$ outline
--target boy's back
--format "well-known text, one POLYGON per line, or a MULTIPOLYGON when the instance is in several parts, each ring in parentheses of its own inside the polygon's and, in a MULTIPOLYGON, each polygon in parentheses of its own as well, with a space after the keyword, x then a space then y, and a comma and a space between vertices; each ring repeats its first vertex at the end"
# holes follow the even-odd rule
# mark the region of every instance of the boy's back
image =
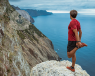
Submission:
POLYGON ((78 32, 80 28, 81 30, 81 27, 79 21, 75 19, 73 19, 70 23, 68 27, 68 31, 69 29, 68 34, 68 41, 76 41, 75 32, 74 34, 73 29, 77 29, 78 32))

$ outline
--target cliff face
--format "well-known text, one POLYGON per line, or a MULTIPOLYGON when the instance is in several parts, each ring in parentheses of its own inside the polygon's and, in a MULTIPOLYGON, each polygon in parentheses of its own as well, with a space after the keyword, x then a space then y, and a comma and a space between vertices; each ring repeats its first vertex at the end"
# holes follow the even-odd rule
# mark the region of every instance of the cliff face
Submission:
POLYGON ((36 64, 49 60, 60 60, 60 59, 57 53, 54 51, 52 42, 44 35, 32 24, 26 19, 21 16, 16 10, 15 12, 15 9, 11 7, 8 1, 9 0, 0 0, 0 25, 2 30, 4 34, 5 35, 0 34, 0 76, 30 76, 31 68, 35 66, 36 64))
POLYGON ((81 68, 82 67, 77 64, 75 64, 75 72, 73 72, 69 70, 65 67, 70 66, 71 66, 72 63, 69 61, 65 60, 58 62, 60 61, 51 60, 49 61, 43 62, 38 64, 34 67, 31 69, 31 73, 30 76, 90 76, 86 71, 81 68))

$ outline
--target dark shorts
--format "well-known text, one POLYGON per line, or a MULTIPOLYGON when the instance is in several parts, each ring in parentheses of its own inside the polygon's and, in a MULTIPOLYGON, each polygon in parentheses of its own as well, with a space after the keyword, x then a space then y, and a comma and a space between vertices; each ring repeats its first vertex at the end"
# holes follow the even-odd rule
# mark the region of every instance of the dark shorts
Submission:
POLYGON ((68 41, 67 50, 67 52, 69 52, 75 48, 76 46, 76 41, 68 41))

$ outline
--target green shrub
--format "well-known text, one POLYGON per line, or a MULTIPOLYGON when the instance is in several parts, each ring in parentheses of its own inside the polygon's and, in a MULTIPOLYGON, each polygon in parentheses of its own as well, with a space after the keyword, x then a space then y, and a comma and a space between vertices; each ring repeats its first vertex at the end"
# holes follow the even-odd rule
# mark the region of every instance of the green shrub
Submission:
POLYGON ((17 30, 17 33, 21 39, 25 39, 25 37, 21 32, 17 30))
POLYGON ((25 32, 29 34, 32 34, 27 30, 29 29, 25 29, 25 32))

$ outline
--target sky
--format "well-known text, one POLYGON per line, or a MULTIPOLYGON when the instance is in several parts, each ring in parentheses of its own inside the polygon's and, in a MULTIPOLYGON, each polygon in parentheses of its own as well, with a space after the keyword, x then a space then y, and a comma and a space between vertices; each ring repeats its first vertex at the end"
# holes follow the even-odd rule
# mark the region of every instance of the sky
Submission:
POLYGON ((92 13, 90 12, 95 13, 95 0, 9 0, 9 3, 12 5, 17 6, 22 9, 31 9, 44 10, 53 11, 55 14, 56 11, 59 12, 57 11, 61 12, 65 12, 63 11, 67 12, 73 9, 77 10, 81 13, 88 12, 92 13))

